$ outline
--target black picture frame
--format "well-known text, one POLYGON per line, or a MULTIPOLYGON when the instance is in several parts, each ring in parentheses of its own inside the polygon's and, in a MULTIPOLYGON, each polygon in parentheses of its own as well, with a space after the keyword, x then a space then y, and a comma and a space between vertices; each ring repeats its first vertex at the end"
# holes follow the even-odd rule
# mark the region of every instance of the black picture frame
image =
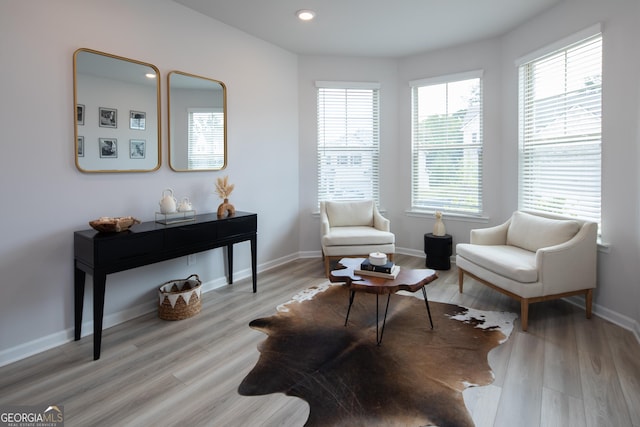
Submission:
POLYGON ((130 139, 130 149, 129 151, 131 159, 144 159, 146 154, 146 140, 142 139, 130 139))
POLYGON ((118 154, 117 139, 115 138, 99 138, 99 148, 100 158, 117 158, 118 154))
POLYGON ((117 128, 117 109, 99 107, 99 126, 109 128, 117 128))
POLYGON ((77 157, 84 157, 84 136, 78 136, 77 139, 77 147, 76 145, 77 153, 77 157))
POLYGON ((145 112, 130 110, 130 129, 135 130, 145 130, 146 126, 146 114, 145 112))
POLYGON ((84 125, 85 123, 85 106, 82 104, 77 104, 77 124, 80 125, 84 125))

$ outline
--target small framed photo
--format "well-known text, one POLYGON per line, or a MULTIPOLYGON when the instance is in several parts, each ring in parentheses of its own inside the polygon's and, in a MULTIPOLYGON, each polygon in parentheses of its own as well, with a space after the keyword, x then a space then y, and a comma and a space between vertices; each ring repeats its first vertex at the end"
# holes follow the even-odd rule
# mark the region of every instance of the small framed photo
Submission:
POLYGON ((135 130, 145 130, 146 124, 146 113, 138 111, 130 111, 130 129, 135 130))
POLYGON ((84 125, 85 110, 85 106, 82 104, 77 104, 77 124, 80 125, 84 125))
POLYGON ((146 140, 136 139, 130 139, 130 159, 144 159, 146 152, 146 140))
POLYGON ((113 128, 117 128, 117 110, 115 109, 99 107, 99 126, 102 127, 113 128))
POLYGON ((84 157, 84 136, 78 136, 77 139, 77 157, 84 157))
POLYGON ((99 148, 100 158, 117 158, 117 139, 113 138, 99 138, 99 148))

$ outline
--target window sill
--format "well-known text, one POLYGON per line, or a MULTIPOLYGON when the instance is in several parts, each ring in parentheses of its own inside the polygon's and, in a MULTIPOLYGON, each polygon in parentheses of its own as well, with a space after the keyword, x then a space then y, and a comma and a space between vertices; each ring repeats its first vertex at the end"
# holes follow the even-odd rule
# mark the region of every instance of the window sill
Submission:
MULTIPOLYGON (((315 218, 319 218, 320 216, 320 211, 312 211, 311 214, 311 216, 315 218)), ((385 209, 378 208, 379 213, 385 216, 387 212, 387 210, 385 209)))
POLYGON ((611 247, 610 243, 606 242, 603 242, 600 236, 597 239, 598 252, 603 253, 610 253, 611 247))
MULTIPOLYGON (((456 221, 466 222, 481 223, 485 223, 485 224, 489 222, 489 218, 484 216, 467 215, 463 214, 451 213, 443 213, 443 220, 456 221)), ((413 210, 410 209, 405 211, 406 216, 410 217, 427 218, 433 218, 435 214, 435 211, 431 211, 413 210)))

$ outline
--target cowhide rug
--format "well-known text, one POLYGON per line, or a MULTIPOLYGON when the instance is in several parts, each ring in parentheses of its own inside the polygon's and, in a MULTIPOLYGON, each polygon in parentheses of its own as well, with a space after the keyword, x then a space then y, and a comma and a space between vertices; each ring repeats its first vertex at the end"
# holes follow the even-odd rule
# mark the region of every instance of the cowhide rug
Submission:
MULTIPOLYGON (((506 340, 511 332, 516 314, 510 313, 484 312, 450 304, 430 302, 434 325, 431 330, 421 291, 415 294, 392 295, 383 340, 380 346, 376 346, 376 298, 373 294, 356 293, 348 324, 344 326, 349 294, 347 287, 327 283, 300 293, 293 300, 278 307, 278 314, 254 320, 248 325, 267 334, 268 338, 259 345, 260 359, 239 386, 238 393, 248 396, 281 393, 298 397, 309 403, 310 411, 306 426, 471 426, 475 425, 465 406, 462 391, 467 387, 490 384, 494 378, 487 360, 488 352, 506 340)), ((384 313, 385 297, 380 297, 380 317, 384 313)))

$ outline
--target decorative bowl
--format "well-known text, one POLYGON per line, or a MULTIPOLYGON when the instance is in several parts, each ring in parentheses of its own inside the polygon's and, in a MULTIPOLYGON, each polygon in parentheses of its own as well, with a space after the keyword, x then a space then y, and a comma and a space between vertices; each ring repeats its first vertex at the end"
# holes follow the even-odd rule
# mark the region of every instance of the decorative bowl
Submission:
POLYGON ((89 222, 89 225, 96 230, 100 232, 119 232, 128 230, 133 224, 140 223, 139 220, 131 216, 125 217, 100 217, 99 219, 95 220, 89 222))

